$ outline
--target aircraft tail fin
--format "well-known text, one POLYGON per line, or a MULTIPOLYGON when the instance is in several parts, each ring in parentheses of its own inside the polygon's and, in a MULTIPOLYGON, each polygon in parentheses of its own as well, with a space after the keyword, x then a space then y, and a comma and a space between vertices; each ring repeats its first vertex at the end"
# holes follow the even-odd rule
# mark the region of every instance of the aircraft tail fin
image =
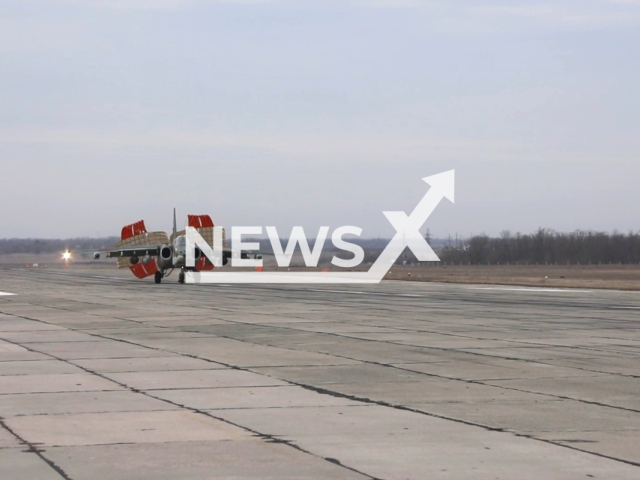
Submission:
POLYGON ((174 239, 177 235, 177 227, 176 214, 176 210, 174 206, 173 213, 173 224, 172 239, 174 239))

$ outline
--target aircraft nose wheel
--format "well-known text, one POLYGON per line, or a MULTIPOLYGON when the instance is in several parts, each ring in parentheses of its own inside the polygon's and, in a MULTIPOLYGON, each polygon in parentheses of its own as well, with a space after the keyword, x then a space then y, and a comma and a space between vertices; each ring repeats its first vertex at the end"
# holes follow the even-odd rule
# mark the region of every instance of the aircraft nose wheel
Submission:
POLYGON ((179 277, 178 279, 179 283, 184 284, 185 282, 185 274, 184 272, 180 272, 179 277))
POLYGON ((156 284, 160 284, 163 276, 161 272, 160 271, 156 271, 158 272, 155 272, 154 279, 156 284))

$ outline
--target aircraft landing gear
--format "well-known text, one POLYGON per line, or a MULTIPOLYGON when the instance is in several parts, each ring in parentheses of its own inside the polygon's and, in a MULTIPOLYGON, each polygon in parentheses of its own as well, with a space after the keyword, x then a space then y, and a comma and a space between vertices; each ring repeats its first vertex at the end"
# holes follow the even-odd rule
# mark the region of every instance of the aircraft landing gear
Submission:
POLYGON ((182 284, 186 283, 185 282, 185 274, 182 270, 179 274, 178 282, 182 284))
POLYGON ((160 284, 162 280, 163 275, 162 272, 158 271, 156 271, 154 276, 154 280, 156 284, 160 284))

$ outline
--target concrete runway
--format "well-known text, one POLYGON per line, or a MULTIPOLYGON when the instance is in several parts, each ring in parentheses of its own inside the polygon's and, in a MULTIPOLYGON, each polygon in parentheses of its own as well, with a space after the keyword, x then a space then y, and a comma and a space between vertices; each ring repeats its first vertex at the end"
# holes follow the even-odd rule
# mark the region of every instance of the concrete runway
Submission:
POLYGON ((81 269, 77 270, 0 270, 0 291, 16 295, 0 295, 0 479, 276 479, 634 479, 640 478, 640 293, 387 282, 374 286, 180 286, 173 277, 161 285, 132 278, 128 271, 81 269))

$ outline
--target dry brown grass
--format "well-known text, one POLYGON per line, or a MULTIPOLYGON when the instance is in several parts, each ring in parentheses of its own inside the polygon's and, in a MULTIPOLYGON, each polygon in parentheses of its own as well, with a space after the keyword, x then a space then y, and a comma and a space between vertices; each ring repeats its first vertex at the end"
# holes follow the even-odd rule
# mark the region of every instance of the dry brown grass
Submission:
POLYGON ((405 266, 392 268, 386 279, 455 283, 484 284, 578 288, 633 290, 640 290, 640 265, 575 265, 569 266, 551 265, 547 266, 519 265, 492 265, 468 266, 405 266))

